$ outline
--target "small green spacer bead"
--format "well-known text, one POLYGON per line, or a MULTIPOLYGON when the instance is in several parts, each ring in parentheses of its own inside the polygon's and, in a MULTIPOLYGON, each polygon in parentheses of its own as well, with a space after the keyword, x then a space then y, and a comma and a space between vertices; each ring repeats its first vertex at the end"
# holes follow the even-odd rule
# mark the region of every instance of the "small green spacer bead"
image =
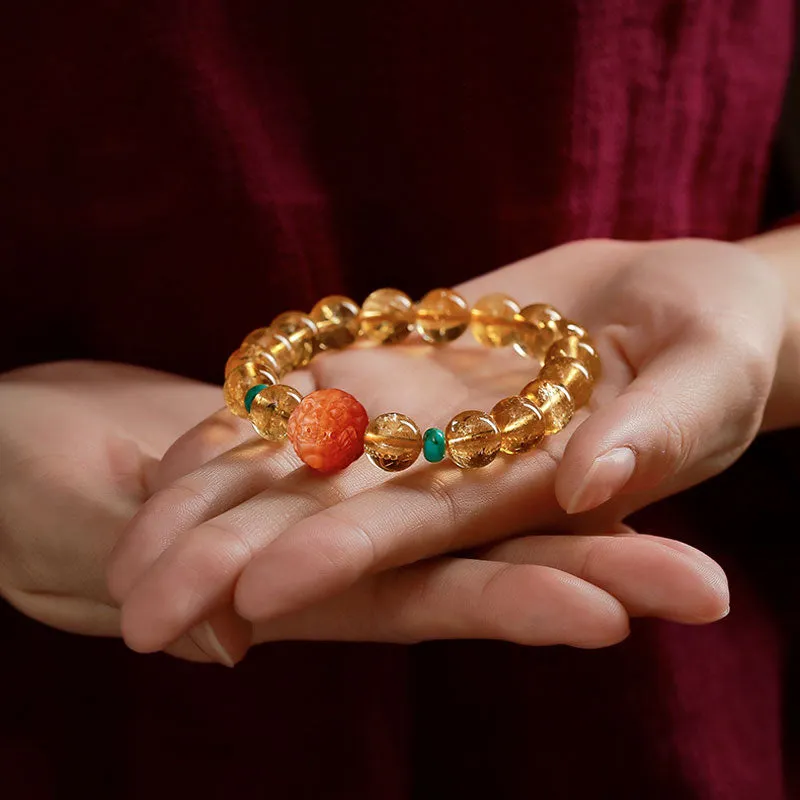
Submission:
POLYGON ((442 430, 438 428, 430 428, 425 431, 423 438, 423 453, 425 458, 428 462, 435 463, 439 462, 444 459, 446 449, 445 436, 442 430))
POLYGON ((268 385, 260 384, 249 389, 245 396, 244 403, 247 412, 249 415, 252 404, 256 396, 264 389, 269 388, 268 385))

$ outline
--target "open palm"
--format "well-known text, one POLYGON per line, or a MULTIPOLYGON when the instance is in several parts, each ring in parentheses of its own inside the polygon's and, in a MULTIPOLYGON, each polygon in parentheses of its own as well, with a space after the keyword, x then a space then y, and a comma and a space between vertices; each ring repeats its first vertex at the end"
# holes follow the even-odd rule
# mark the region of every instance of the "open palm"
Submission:
MULTIPOLYGON (((418 464, 408 472, 389 477, 362 460, 336 476, 320 476, 301 466, 290 449, 252 441, 244 423, 208 444, 219 419, 202 424, 174 446, 163 461, 162 488, 131 524, 111 566, 110 587, 123 606, 123 630, 136 649, 159 649, 211 614, 239 614, 258 623, 262 636, 345 636, 351 598, 391 568, 407 565, 414 580, 445 568, 451 588, 467 570, 484 569, 487 588, 483 598, 514 623, 485 633, 528 642, 608 643, 624 635, 627 611, 694 621, 710 620, 723 612, 728 601, 721 571, 684 545, 634 536, 594 536, 620 530, 618 523, 630 510, 699 481, 727 467, 757 433, 769 391, 782 331, 782 302, 776 281, 760 259, 732 245, 691 241, 657 245, 587 242, 562 248, 492 273, 459 288, 469 301, 489 292, 506 291, 525 303, 546 299, 588 325, 603 357, 604 376, 587 411, 579 413, 567 429, 531 455, 499 459, 483 470, 465 473, 447 465, 418 464), (473 558, 419 561, 446 553, 469 551, 496 541, 491 568, 473 558), (666 580, 677 581, 665 606, 664 592, 646 591, 666 580), (187 474, 187 462, 196 461, 198 448, 212 460, 187 474), (326 599, 330 614, 314 604, 326 599), (492 586, 514 589, 492 595, 492 586), (622 448, 633 458, 617 458, 622 448)), ((505 352, 481 352, 466 340, 439 352, 412 346, 377 351, 360 349, 320 358, 310 375, 291 376, 301 391, 333 384, 357 396, 372 414, 399 410, 424 425, 445 423, 454 412, 472 407, 486 409, 533 378, 531 365, 505 352)), ((399 610, 417 615, 435 595, 422 581, 399 610)), ((450 608, 451 635, 458 635, 464 598, 450 608)), ((436 635, 449 635, 445 618, 436 635)), ((373 609, 383 595, 370 595, 373 609)))

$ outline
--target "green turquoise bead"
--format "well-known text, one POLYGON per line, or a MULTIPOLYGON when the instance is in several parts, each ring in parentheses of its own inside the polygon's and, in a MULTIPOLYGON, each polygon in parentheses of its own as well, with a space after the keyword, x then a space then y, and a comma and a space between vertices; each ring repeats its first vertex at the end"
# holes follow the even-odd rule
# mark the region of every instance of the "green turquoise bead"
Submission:
POLYGON ((255 398, 260 392, 269 386, 264 384, 260 384, 255 386, 254 386, 248 390, 245 396, 244 403, 247 412, 249 415, 252 404, 255 398))
POLYGON ((426 460, 433 463, 439 462, 444 458, 446 449, 445 436, 442 430, 438 428, 430 428, 425 431, 423 439, 423 453, 426 460))

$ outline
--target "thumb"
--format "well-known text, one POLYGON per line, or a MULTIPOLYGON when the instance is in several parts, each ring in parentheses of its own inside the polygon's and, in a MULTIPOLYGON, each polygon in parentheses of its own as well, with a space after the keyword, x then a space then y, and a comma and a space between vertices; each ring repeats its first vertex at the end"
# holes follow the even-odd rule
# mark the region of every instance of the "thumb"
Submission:
POLYGON ((774 373, 774 346, 767 330, 761 337, 750 329, 747 340, 740 338, 738 342, 707 332, 702 336, 695 333, 654 356, 622 392, 587 418, 570 438, 556 476, 556 497, 568 514, 589 511, 619 494, 644 494, 647 503, 676 492, 721 472, 741 454, 758 431, 774 373))

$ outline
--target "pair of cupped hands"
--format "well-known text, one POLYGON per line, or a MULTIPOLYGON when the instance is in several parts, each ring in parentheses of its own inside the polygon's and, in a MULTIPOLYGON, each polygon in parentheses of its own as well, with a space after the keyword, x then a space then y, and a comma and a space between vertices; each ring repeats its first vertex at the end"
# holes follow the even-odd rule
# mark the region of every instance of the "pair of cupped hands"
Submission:
MULTIPOLYGON (((761 427, 783 336, 784 301, 779 279, 765 260, 741 246, 700 240, 657 243, 581 241, 549 251, 455 287, 470 303, 490 292, 506 292, 521 303, 548 302, 589 329, 602 357, 603 373, 590 402, 563 431, 526 456, 501 456, 485 469, 468 471, 421 460, 404 473, 387 474, 363 458, 337 475, 317 475, 301 464, 288 445, 273 445, 256 437, 250 425, 222 409, 220 388, 125 365, 72 362, 25 368, 0 379, 0 591, 18 610, 52 626, 82 634, 119 636, 138 652, 164 650, 180 657, 234 665, 254 643, 287 639, 411 642, 432 639, 501 639, 531 645, 607 646, 627 637, 630 617, 651 616, 693 624, 719 620, 730 607, 725 573, 712 559, 685 543, 637 533, 622 522, 631 512, 722 472, 744 451, 761 427)), ((467 335, 440 349, 412 344, 325 354, 287 380, 302 392, 333 385, 357 396, 371 415, 400 410, 423 427, 442 424, 461 409, 487 409, 534 378, 536 365, 509 352, 483 350, 467 335)))

